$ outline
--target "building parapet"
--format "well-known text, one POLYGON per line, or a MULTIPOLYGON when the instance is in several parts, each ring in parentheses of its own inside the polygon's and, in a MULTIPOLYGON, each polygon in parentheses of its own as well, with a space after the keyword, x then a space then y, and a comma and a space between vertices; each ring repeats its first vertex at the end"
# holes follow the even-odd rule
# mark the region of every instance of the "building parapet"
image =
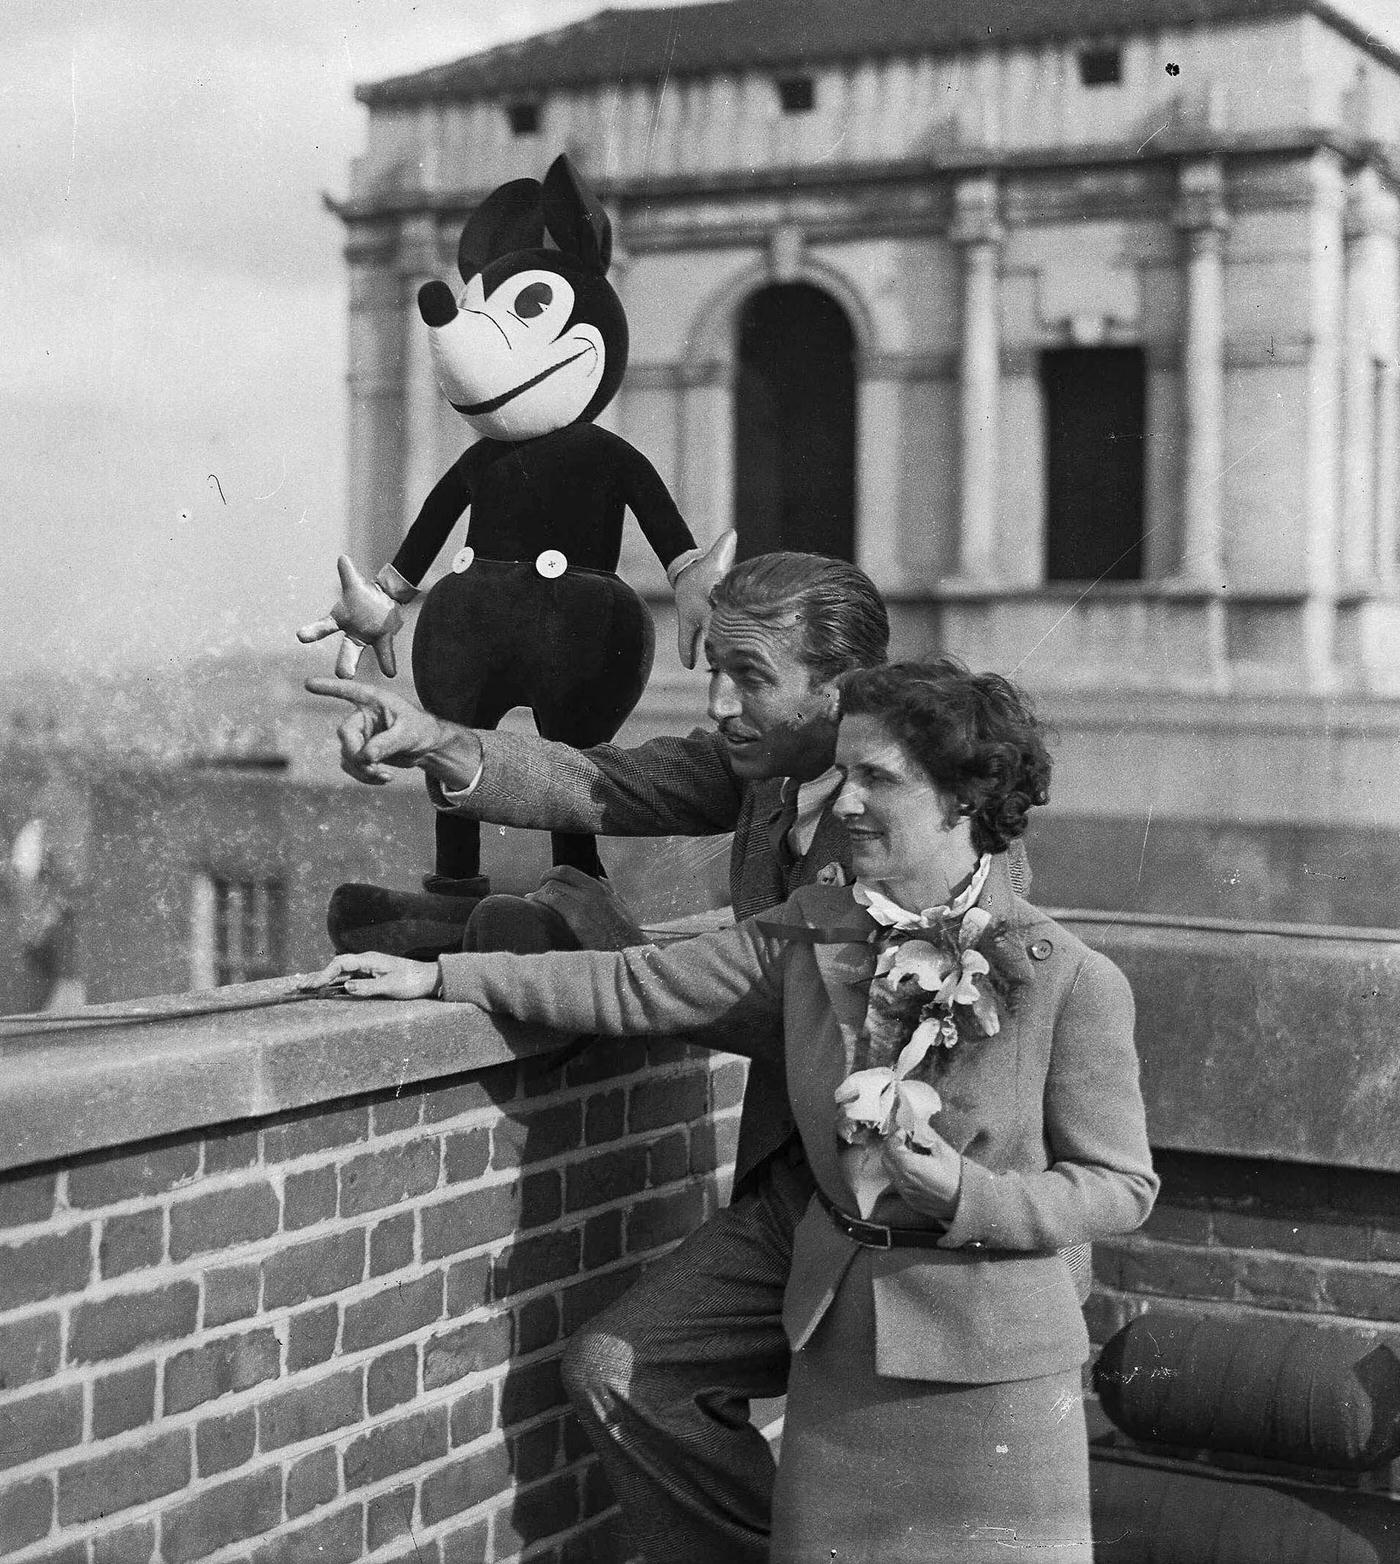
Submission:
MULTIPOLYGON (((566 1038, 498 1023, 468 1006, 322 1001, 97 1030, 0 1048, 0 1134, 9 1171, 0 1174, 0 1554, 17 1564, 87 1556, 282 1563, 292 1559, 505 1559, 548 1537, 612 1557, 613 1503, 563 1403, 558 1362, 563 1339, 716 1207, 732 1157, 743 1066, 669 1042, 634 1040, 561 1057, 566 1038)), ((220 991, 232 1003, 286 993, 286 981, 220 991)))
MULTIPOLYGON (((0 1551, 15 1564, 86 1555, 280 1564, 293 1557, 494 1561, 546 1546, 624 1558, 610 1496, 565 1406, 558 1361, 566 1337, 716 1206, 731 1162, 743 1066, 676 1041, 621 1040, 570 1052, 567 1040, 459 1005, 316 1000, 3 1044, 0 1062, 0 1551)), ((1392 1339, 1400 1326, 1400 1154, 1393 1135, 1394 1021, 1400 994, 1400 934, 1071 911, 1061 920, 1124 967, 1137 995, 1143 1081, 1163 1196, 1143 1232, 1096 1246, 1090 1334, 1100 1344, 1140 1313, 1277 1320, 1392 1339)), ((1192 1468, 1201 1480, 1282 1482, 1287 1504, 1312 1503, 1309 1474, 1203 1454, 1192 1468)), ((1127 1441, 1091 1417, 1099 1452, 1177 1482, 1184 1454, 1127 1441)), ((1388 1467, 1328 1480, 1368 1491, 1379 1525, 1396 1516, 1388 1467)), ((285 996, 283 981, 218 992, 229 1006, 285 996)), ((173 1013, 187 996, 144 1003, 173 1013)), ((1097 1460, 1095 1484, 1117 1476, 1097 1460)))

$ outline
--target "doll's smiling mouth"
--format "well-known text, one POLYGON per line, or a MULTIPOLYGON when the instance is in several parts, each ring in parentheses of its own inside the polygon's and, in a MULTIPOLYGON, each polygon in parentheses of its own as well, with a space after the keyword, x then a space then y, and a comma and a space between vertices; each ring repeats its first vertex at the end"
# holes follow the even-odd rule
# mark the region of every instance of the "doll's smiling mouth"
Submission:
POLYGON ((496 411, 518 396, 589 353, 597 351, 589 344, 572 356, 546 368, 528 380, 497 396, 478 403, 466 405, 452 403, 454 409, 465 416, 478 416, 496 411))

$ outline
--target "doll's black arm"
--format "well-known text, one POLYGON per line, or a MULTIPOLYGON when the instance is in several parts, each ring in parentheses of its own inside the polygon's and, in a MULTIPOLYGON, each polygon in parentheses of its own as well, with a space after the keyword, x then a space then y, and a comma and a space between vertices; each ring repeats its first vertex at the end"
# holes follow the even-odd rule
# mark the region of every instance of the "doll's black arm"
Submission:
POLYGON ((696 543, 667 487, 648 459, 634 447, 618 438, 618 460, 623 479, 624 496, 644 535, 663 566, 667 568, 679 555, 696 549, 696 543))
POLYGON ((482 440, 467 449, 431 490, 392 561, 392 568, 413 586, 417 586, 438 555, 456 523, 471 503, 480 474, 496 453, 495 441, 482 440))

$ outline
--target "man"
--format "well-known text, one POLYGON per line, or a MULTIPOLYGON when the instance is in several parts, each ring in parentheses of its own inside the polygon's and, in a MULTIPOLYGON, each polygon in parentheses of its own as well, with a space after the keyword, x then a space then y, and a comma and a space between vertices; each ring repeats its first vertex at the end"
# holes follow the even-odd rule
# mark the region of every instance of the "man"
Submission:
MULTIPOLYGON (((850 871, 845 831, 830 809, 839 781, 833 763, 838 713, 835 680, 846 670, 885 661, 889 631, 886 609, 871 581, 852 565, 816 555, 768 554, 739 563, 716 587, 705 644, 713 731, 658 739, 630 749, 607 745, 584 751, 504 732, 475 732, 429 717, 409 702, 369 686, 329 679, 310 680, 308 690, 352 701, 357 709, 340 728, 342 767, 367 784, 388 781, 391 767, 416 766, 427 774, 436 803, 493 823, 612 836, 734 834, 729 868, 735 917, 766 911, 804 883, 850 871)), ((564 1361, 565 1385, 613 1486, 637 1545, 651 1564, 762 1564, 765 1558, 774 1465, 766 1443, 748 1421, 748 1401, 783 1393, 790 1357, 780 1318, 793 1232, 814 1188, 796 1137, 780 1071, 750 1068, 736 1159, 733 1200, 571 1339, 564 1361)), ((551 903, 590 943, 639 944, 644 938, 609 889, 556 870, 551 903)))

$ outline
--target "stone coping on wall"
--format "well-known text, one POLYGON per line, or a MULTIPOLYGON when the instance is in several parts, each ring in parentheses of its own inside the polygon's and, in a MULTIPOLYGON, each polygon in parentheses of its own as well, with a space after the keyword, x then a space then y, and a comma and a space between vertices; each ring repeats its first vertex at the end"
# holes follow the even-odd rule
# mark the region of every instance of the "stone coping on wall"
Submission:
POLYGON ((1114 960, 1130 979, 1137 1006, 1137 1036, 1150 1140, 1161 1149, 1374 1171, 1400 1172, 1400 1136, 1396 1132, 1397 1087, 1400 1083, 1400 931, 1088 911, 1057 915, 1089 944, 1114 960))
MULTIPOLYGON (((1124 968, 1137 999, 1139 1050, 1152 1144, 1161 1149, 1378 1171, 1400 1171, 1400 1137, 1394 1132, 1400 1071, 1396 1016, 1400 1016, 1400 933, 1098 912, 1060 912, 1061 921, 1124 968)), ((559 1048, 566 1039, 467 1007, 433 1002, 309 1000, 281 1004, 293 982, 286 978, 214 991, 213 1003, 271 1002, 264 1007, 115 1025, 112 1018, 137 1006, 93 1007, 87 1024, 14 1039, 0 1018, 0 1171, 195 1128, 223 1124, 475 1070, 559 1048)), ((178 1012, 200 996, 173 996, 143 1005, 178 1012)))
POLYGON ((480 1069, 559 1048, 564 1041, 558 1034, 488 1015, 473 1006, 421 1001, 307 999, 284 1003, 294 980, 283 978, 191 995, 88 1008, 81 1024, 46 1023, 44 1032, 18 1037, 0 1017, 0 1171, 201 1127, 223 1124, 480 1069), (202 998, 228 1004, 267 1001, 265 1008, 242 1008, 195 1016, 180 1013, 202 998), (121 1023, 115 1017, 135 1010, 175 1012, 164 1018, 121 1023))

